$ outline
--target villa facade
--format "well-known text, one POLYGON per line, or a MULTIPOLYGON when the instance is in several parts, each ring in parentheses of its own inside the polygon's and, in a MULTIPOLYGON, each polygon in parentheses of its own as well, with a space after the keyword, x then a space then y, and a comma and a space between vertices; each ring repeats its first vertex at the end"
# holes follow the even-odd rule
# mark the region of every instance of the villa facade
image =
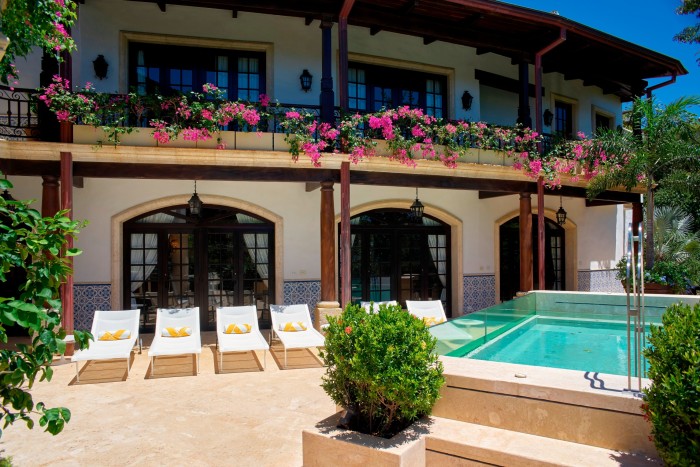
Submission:
MULTIPOLYGON (((188 140, 159 144, 152 138, 125 140, 119 146, 98 145, 99 133, 94 127, 64 127, 61 135, 15 132, 0 142, 0 167, 14 184, 13 197, 37 200, 45 214, 71 206, 73 218, 89 220, 75 244, 84 252, 74 260, 74 328, 89 329, 94 309, 142 308, 144 330, 152 326, 155 307, 200 306, 203 329, 212 329, 215 306, 256 304, 264 327, 270 303, 308 303, 312 309, 319 301, 441 299, 449 316, 459 316, 507 299, 523 289, 622 291, 612 269, 622 253, 625 207, 640 213, 640 194, 614 191, 587 202, 584 181, 564 178, 561 189, 546 190, 537 202, 538 183, 512 167, 504 153, 474 150, 474 157, 449 168, 438 161, 419 160, 414 168, 380 156, 352 164, 346 154, 326 154, 317 168, 303 154, 294 162, 279 132, 234 133, 224 149, 188 140), (196 216, 188 208, 195 182, 203 210, 196 216), (408 210, 417 198, 426 207, 420 219, 408 210), (537 215, 544 212, 544 241, 539 242, 537 215), (556 211, 566 210, 566 223, 557 223, 556 211)), ((262 93, 287 108, 307 108, 326 119, 342 112, 369 112, 403 106, 418 107, 438 118, 511 126, 519 122, 544 134, 568 137, 622 125, 622 103, 650 91, 646 78, 673 77, 687 72, 678 61, 552 14, 485 0, 170 1, 90 0, 81 4, 73 33, 79 48, 60 69, 77 87, 91 81, 98 91, 113 93, 198 92, 205 83, 215 84, 230 98, 258 102, 262 93)), ((50 65, 37 53, 19 64, 22 90, 50 83, 50 65)), ((13 100, 8 90, 0 92, 0 105, 6 110, 13 100)), ((33 114, 21 126, 32 127, 33 114)), ((2 123, 14 126, 11 116, 2 123)))

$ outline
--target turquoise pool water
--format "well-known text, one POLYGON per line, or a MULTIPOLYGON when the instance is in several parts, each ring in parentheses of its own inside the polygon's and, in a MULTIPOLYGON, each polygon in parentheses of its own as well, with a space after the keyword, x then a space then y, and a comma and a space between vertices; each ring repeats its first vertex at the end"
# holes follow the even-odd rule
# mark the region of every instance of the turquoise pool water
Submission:
POLYGON ((594 321, 534 316, 519 326, 489 342, 468 354, 468 358, 483 360, 532 365, 622 375, 627 375, 627 322, 611 321, 594 321))
MULTIPOLYGON (((438 340, 437 350, 439 354, 448 356, 622 375, 627 375, 627 317, 626 296, 621 294, 608 294, 553 292, 534 292, 523 297, 496 305, 432 327, 430 331, 438 340)), ((649 324, 660 325, 662 314, 669 305, 680 299, 646 296, 645 319, 648 333, 649 324)), ((637 375, 637 370, 633 362, 632 375, 637 375)), ((642 368, 646 368, 646 363, 642 357, 642 368)))

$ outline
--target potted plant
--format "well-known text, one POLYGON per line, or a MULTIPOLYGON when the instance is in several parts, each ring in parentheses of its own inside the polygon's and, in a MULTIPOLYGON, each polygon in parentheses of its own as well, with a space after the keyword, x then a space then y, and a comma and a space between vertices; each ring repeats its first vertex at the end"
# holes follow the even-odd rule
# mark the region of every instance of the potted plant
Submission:
MULTIPOLYGON (((368 313, 358 305, 349 304, 340 316, 329 318, 325 350, 320 354, 327 368, 322 383, 323 388, 337 405, 345 411, 328 420, 313 434, 317 449, 307 449, 306 442, 312 435, 306 430, 304 441, 305 464, 330 462, 331 457, 313 461, 306 455, 333 456, 340 452, 352 452, 355 457, 362 455, 363 450, 369 450, 368 445, 389 451, 398 444, 395 440, 403 436, 402 429, 413 434, 409 437, 418 443, 423 442, 417 430, 408 428, 429 413, 437 400, 444 381, 442 364, 435 351, 437 340, 430 333, 424 322, 403 311, 400 305, 382 305, 377 313, 368 313), (336 446, 318 449, 319 437, 336 446), (329 426, 334 423, 340 428, 329 426)), ((368 461, 378 453, 365 452, 368 461)), ((414 454, 424 455, 418 447, 414 454)))

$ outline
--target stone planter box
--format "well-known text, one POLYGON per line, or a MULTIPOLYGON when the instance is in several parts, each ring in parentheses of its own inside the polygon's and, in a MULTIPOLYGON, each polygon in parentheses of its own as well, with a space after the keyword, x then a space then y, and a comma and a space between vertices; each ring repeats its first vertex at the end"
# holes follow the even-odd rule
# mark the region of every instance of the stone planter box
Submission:
MULTIPOLYGON (((665 294, 672 295, 677 294, 671 286, 665 284, 661 284, 650 282, 644 284, 644 290, 645 294, 665 294)), ((626 290, 626 281, 622 280, 621 282, 624 290, 626 290)))
MULTIPOLYGON (((73 142, 77 144, 86 144, 93 145, 102 144, 106 146, 111 145, 107 140, 107 135, 102 129, 87 125, 73 125, 73 142)), ((156 147, 158 142, 152 137, 150 128, 134 128, 132 132, 128 134, 123 134, 119 135, 120 146, 133 146, 156 147)))
POLYGON ((402 432, 390 439, 385 439, 336 427, 342 413, 338 413, 318 423, 313 429, 309 429, 302 432, 303 455, 303 465, 307 467, 336 465, 349 466, 400 466, 405 467, 424 466, 426 461, 425 446, 425 436, 428 432, 429 418, 424 418, 418 421, 402 432))

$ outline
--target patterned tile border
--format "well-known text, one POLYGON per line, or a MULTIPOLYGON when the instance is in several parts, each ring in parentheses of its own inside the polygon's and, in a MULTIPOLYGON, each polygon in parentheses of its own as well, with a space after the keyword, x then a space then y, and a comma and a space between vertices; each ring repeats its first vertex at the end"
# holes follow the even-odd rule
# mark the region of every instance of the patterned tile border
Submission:
POLYGON ((463 309, 465 314, 480 310, 490 306, 495 305, 495 275, 470 275, 463 277, 463 309))
POLYGON ((578 270, 578 290, 580 291, 623 293, 624 290, 620 281, 616 279, 616 270, 578 270))
POLYGON ((283 296, 285 305, 298 304, 306 303, 308 306, 313 318, 313 311, 320 300, 321 282, 319 281, 285 281, 284 284, 283 296))
POLYGON ((74 284, 74 328, 80 330, 91 330, 94 311, 99 309, 106 310, 111 310, 111 284, 74 284))

